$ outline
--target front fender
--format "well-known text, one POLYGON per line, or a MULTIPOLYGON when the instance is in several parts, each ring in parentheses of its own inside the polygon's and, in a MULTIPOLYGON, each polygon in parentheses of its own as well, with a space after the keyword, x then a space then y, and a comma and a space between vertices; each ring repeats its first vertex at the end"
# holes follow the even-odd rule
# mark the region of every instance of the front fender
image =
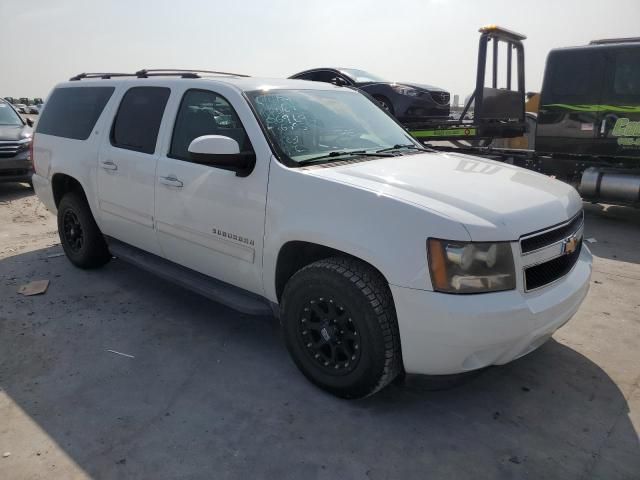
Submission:
POLYGON ((274 161, 270 170, 269 188, 266 215, 263 263, 263 279, 266 295, 272 301, 277 302, 275 280, 278 255, 282 246, 291 241, 302 241, 323 245, 361 259, 379 270, 390 284, 411 288, 432 290, 427 264, 426 242, 429 237, 469 240, 468 233, 461 224, 418 206, 386 195, 382 192, 313 175, 313 169, 287 168, 274 161))

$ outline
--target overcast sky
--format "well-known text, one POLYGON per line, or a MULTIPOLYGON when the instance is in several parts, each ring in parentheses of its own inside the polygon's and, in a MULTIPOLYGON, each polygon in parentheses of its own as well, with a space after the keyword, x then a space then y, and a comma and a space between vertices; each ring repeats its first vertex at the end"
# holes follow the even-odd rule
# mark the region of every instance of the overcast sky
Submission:
POLYGON ((304 69, 321 66, 359 67, 394 81, 411 81, 436 85, 463 96, 473 90, 475 78, 478 26, 494 23, 527 35, 525 43, 527 91, 539 90, 546 56, 551 48, 584 44, 595 38, 640 36, 640 0, 390 0, 386 1, 370 0, 243 0, 155 0, 0 0, 0 96, 45 97, 56 83, 83 71, 134 71, 141 68, 196 68, 229 71, 259 76, 285 77, 304 69))

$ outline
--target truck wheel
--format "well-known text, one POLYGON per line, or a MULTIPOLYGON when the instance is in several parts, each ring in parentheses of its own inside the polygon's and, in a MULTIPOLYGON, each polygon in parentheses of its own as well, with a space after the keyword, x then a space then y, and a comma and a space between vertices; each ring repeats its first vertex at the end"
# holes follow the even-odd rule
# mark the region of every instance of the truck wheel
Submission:
POLYGON ((354 259, 335 257, 314 262, 297 272, 286 284, 281 303, 282 322, 286 345, 297 366, 310 381, 333 394, 345 398, 360 398, 373 394, 387 385, 402 371, 399 331, 391 293, 385 281, 379 273, 364 263, 354 259))
POLYGON ((111 257, 104 238, 95 221, 84 195, 77 192, 69 192, 64 195, 59 204, 57 218, 59 235, 65 254, 75 266, 86 269, 97 268, 107 263, 111 257))

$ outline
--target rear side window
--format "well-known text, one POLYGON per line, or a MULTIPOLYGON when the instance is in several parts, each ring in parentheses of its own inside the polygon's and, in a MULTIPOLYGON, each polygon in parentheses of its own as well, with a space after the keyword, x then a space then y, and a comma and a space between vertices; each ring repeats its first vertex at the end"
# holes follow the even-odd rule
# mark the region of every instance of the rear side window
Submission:
POLYGON ((314 80, 314 78, 315 72, 309 72, 299 75, 295 76, 292 78, 303 80, 314 80))
POLYGON ((59 88, 53 91, 38 122, 36 132, 49 135, 79 140, 87 140, 105 106, 116 88, 103 86, 105 87, 79 87, 59 88))
POLYGON ((315 72, 314 77, 314 81, 324 82, 327 83, 331 83, 331 82, 334 78, 339 77, 339 75, 332 71, 326 70, 323 70, 315 72))
POLYGON ((158 134, 166 104, 170 94, 170 89, 163 87, 133 87, 126 92, 120 104, 111 132, 111 142, 113 146, 121 148, 150 154, 154 153, 158 134))
POLYGON ((315 71, 309 72, 299 75, 295 77, 297 79, 308 80, 320 82, 331 83, 332 79, 341 76, 333 71, 327 70, 317 70, 315 71))

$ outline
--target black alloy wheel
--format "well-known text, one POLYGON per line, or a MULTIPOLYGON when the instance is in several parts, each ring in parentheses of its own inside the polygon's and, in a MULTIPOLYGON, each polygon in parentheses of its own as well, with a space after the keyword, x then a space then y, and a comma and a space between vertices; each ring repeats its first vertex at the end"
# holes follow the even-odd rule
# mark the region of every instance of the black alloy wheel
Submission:
POLYGON ((298 332, 301 340, 304 344, 307 352, 312 360, 316 362, 318 366, 330 374, 340 375, 349 373, 355 369, 360 358, 360 336, 357 328, 348 309, 336 302, 331 298, 321 297, 309 300, 300 315, 298 332))
POLYGON ((107 263, 111 257, 103 235, 96 223, 86 198, 81 191, 71 191, 64 194, 58 205, 58 230, 61 243, 66 255, 73 264, 81 268, 97 268, 107 263))
POLYGON ((74 252, 79 252, 83 246, 84 240, 82 225, 81 224, 76 213, 71 210, 65 210, 63 218, 63 232, 64 238, 70 249, 74 252))
POLYGON ((338 396, 345 398, 361 398, 372 394, 383 388, 403 371, 398 328, 394 304, 388 284, 382 275, 371 266, 357 259, 348 257, 333 257, 314 262, 295 273, 286 284, 281 299, 281 320, 285 342, 293 360, 304 375, 316 385, 338 396))

